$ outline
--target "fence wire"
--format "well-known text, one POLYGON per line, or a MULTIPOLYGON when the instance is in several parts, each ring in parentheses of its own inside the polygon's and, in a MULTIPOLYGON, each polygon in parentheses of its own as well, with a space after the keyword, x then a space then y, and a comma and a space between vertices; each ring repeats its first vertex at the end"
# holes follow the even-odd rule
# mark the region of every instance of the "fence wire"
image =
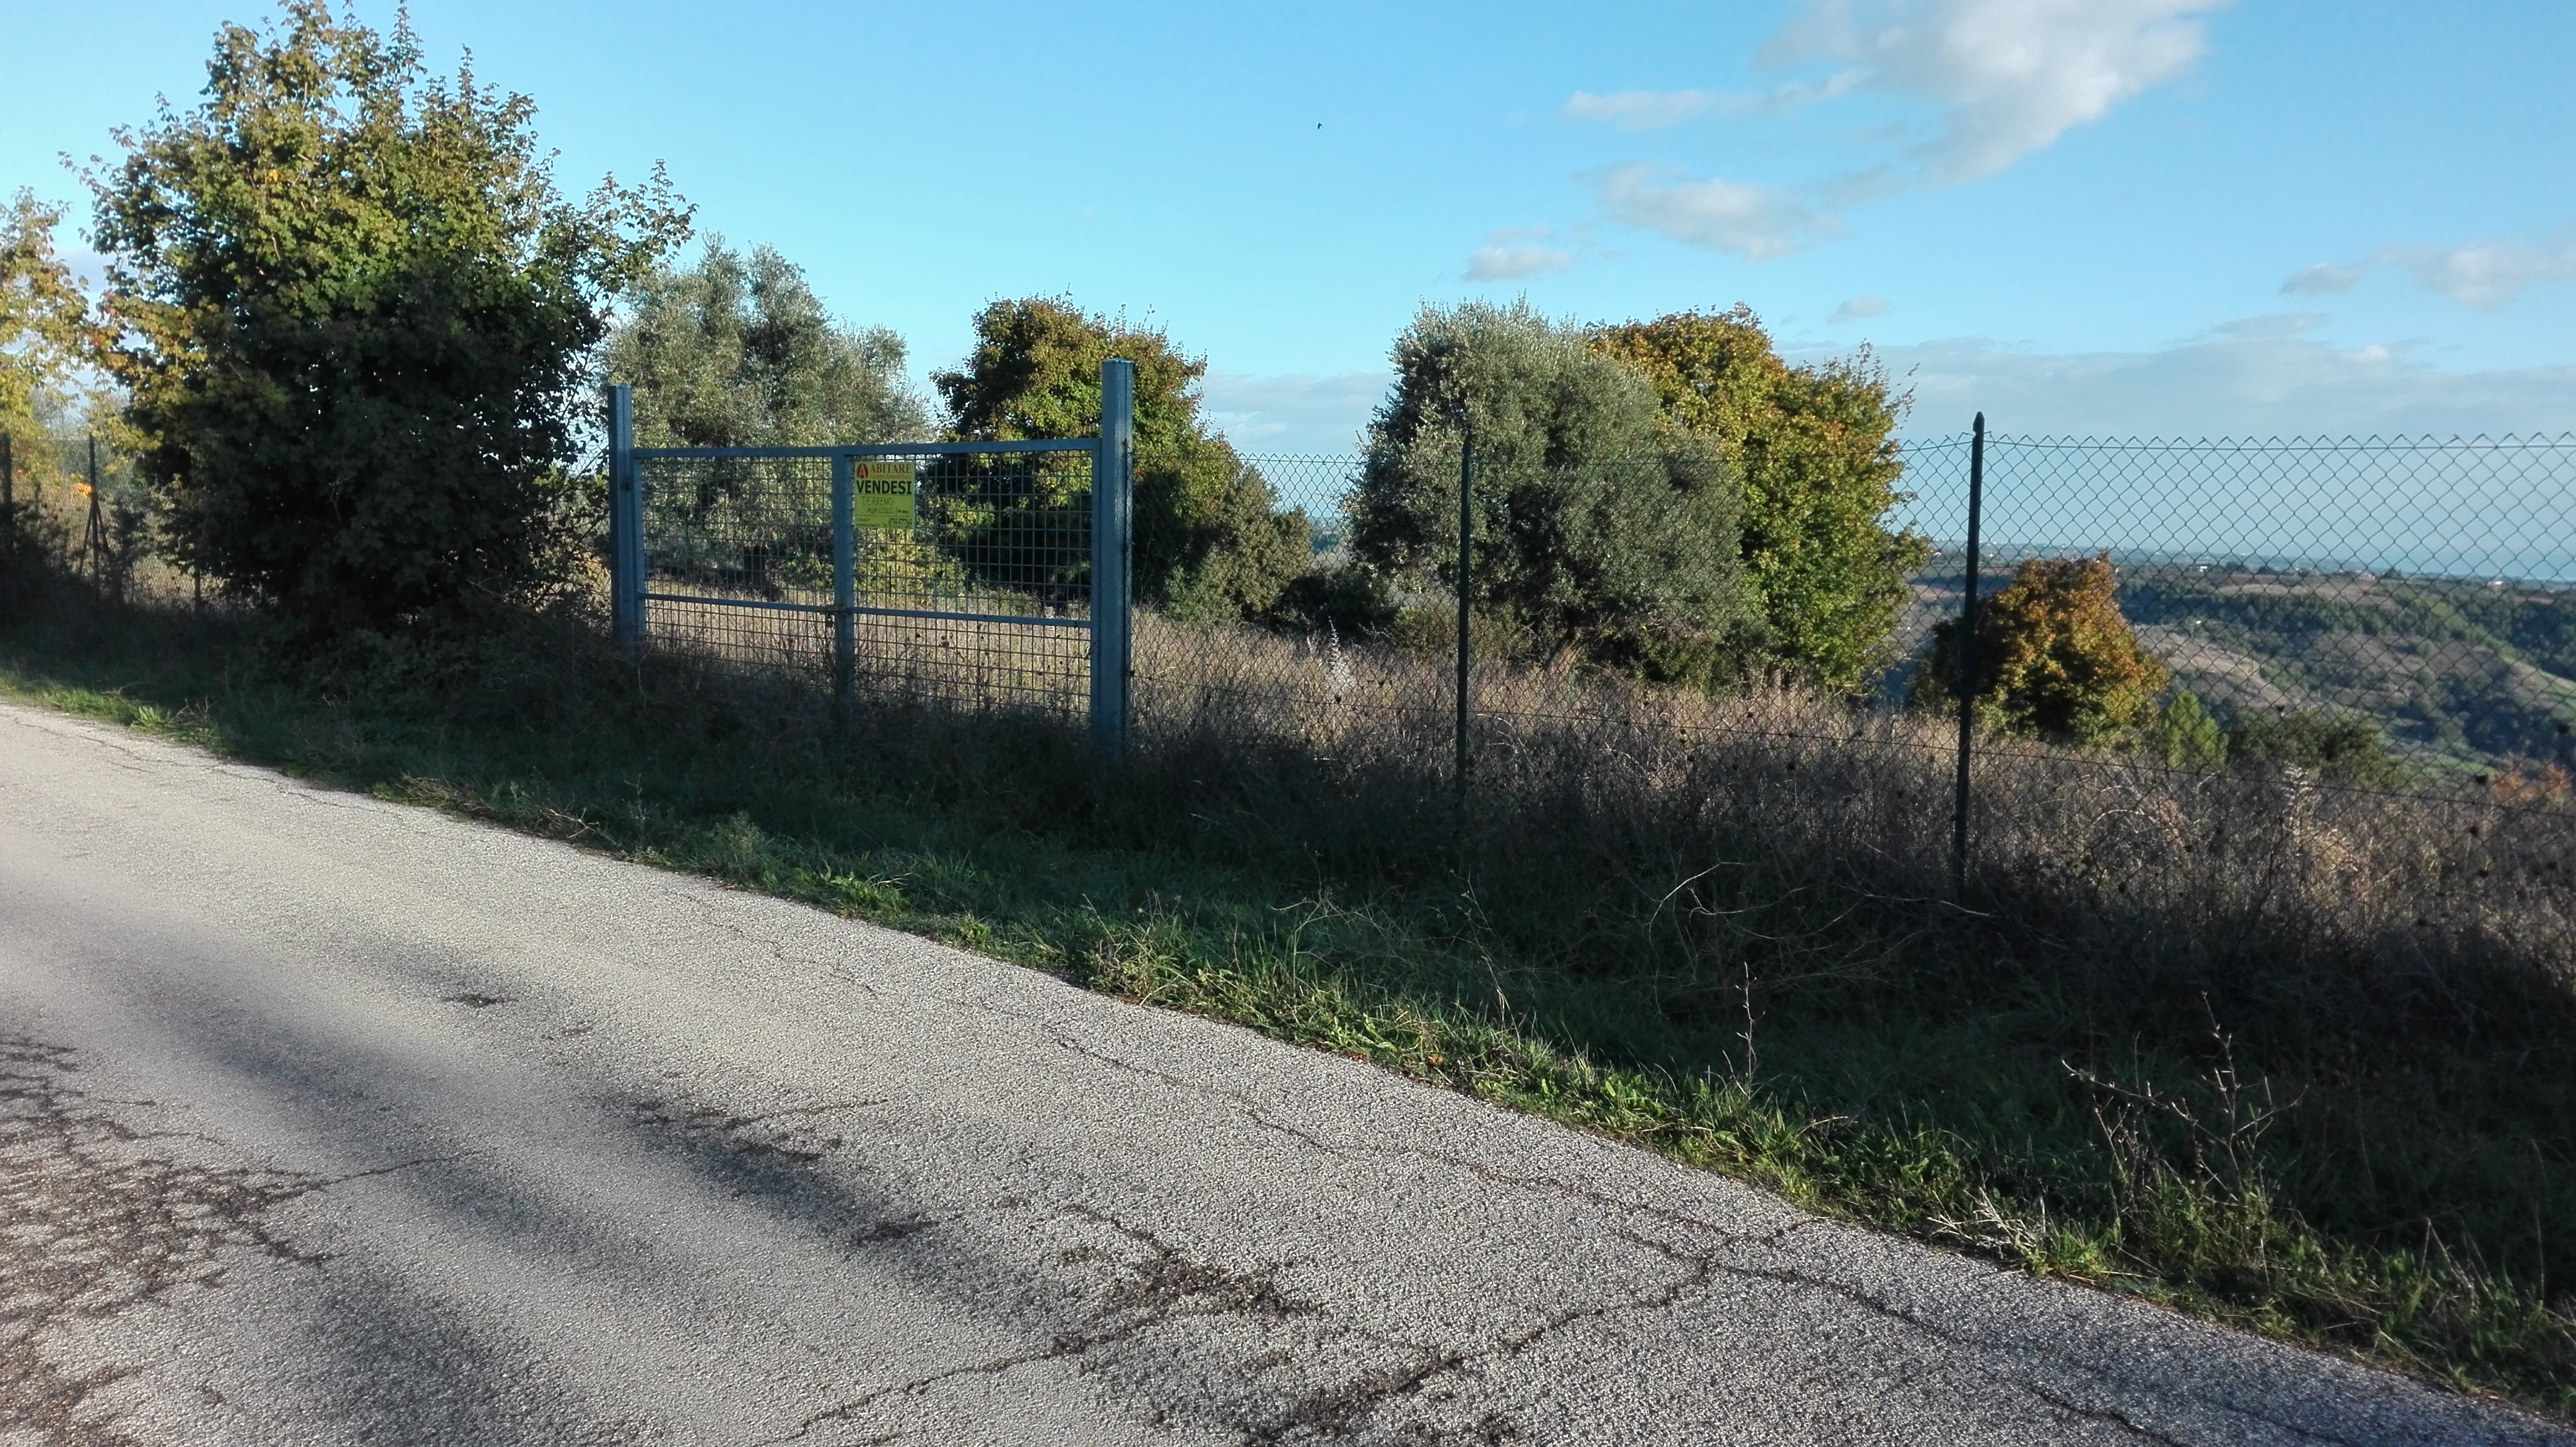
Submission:
POLYGON ((648 637, 721 660, 828 679, 846 672, 850 686, 866 696, 971 708, 1011 708, 1080 717, 1088 703, 1091 533, 1090 458, 1087 451, 866 456, 855 460, 849 649, 841 649, 832 457, 640 457, 648 637))
MULTIPOLYGON (((2320 790, 2465 786, 2505 803, 2565 794, 2576 701, 2576 438, 2112 442, 2000 436, 1987 440, 1981 592, 1990 598, 2032 562, 2101 556, 2115 569, 2118 607, 2147 652, 2222 723, 2236 764, 2297 768, 2320 790)), ((1947 443, 1914 449, 1908 522, 1940 541, 1944 556, 1918 580, 1909 637, 1960 611, 1967 449, 1947 443)), ((2217 766, 2223 758, 2169 751, 2163 762, 2217 766)), ((1996 739, 1995 750, 2031 753, 2015 739, 1996 739)))
MULTIPOLYGON (((2015 816, 2111 808, 2103 791, 2288 790, 2281 807, 2315 811, 2351 794, 2430 796, 2487 807, 2556 804, 2576 771, 2576 438, 2145 442, 1988 437, 1978 592, 1989 604, 2041 565, 2099 559, 2111 569, 2117 608, 2154 669, 2154 710, 2083 738, 1982 730, 1975 779, 1980 829, 1991 801, 2016 795, 2015 816)), ((1801 659, 1762 653, 1803 626, 1761 597, 1738 597, 1730 655, 1693 672, 1688 626, 1608 650, 1553 635, 1497 596, 1617 594, 1580 625, 1595 641, 1654 611, 1682 619, 1713 596, 1690 579, 1753 574, 1755 559, 1693 554, 1709 529, 1628 515, 1639 558, 1562 578, 1533 580, 1516 550, 1543 529, 1659 502, 1636 474, 1653 459, 1499 468, 1478 479, 1467 695, 1472 767, 1496 775, 1578 756, 1651 761, 1726 740, 1751 767, 1815 767, 1816 751, 1895 758, 1923 830, 1946 827, 1948 799, 1936 782, 1957 748, 1928 669, 1936 632, 1961 615, 1971 445, 1953 436, 1909 442, 1885 534, 1910 541, 1920 565, 1864 610, 1875 654, 1832 689, 1800 687, 1801 659), (1784 684, 1743 684, 1747 662, 1784 684)), ((1193 733, 1381 759, 1425 771, 1450 767, 1459 712, 1453 479, 1417 478, 1412 521, 1392 524, 1358 457, 1243 456, 1235 502, 1301 532, 1269 595, 1216 591, 1180 573, 1143 588, 1134 627, 1134 717, 1140 737, 1193 733), (1354 532, 1370 528, 1372 555, 1363 567, 1354 532)), ((858 530, 854 666, 861 690, 953 704, 1080 712, 1087 692, 1089 456, 909 456, 914 510, 901 524, 858 530)), ((835 663, 830 459, 644 458, 651 633, 724 657, 823 674, 835 663)))
MULTIPOLYGON (((1998 436, 1986 439, 1980 594, 1989 603, 2034 564, 2101 558, 2111 566, 2117 607, 2162 675, 2155 716, 2089 741, 1981 732, 1977 803, 2057 777, 2058 802, 2015 812, 2102 809, 2102 790, 2287 790, 2275 804, 2312 813, 2354 794, 2401 795, 2507 808, 2565 799, 2576 764, 2576 438, 2140 442, 1998 436), (2172 708, 2186 692, 2204 722, 2177 735, 2172 708)), ((1910 442, 1888 533, 1920 538, 1925 560, 1905 581, 1859 704, 1789 690, 1650 688, 1515 631, 1479 598, 1466 700, 1477 768, 1511 770, 1517 757, 1572 748, 1637 758, 1693 737, 1770 748, 1784 759, 1816 747, 1916 755, 1925 828, 1946 827, 1947 799, 1932 783, 1956 736, 1916 697, 1936 627, 1956 622, 1963 601, 1971 442, 1955 436, 1910 442)), ((1196 621, 1149 605, 1138 626, 1139 725, 1232 729, 1350 750, 1358 733, 1428 769, 1445 764, 1457 713, 1452 538, 1424 538, 1419 567, 1398 580, 1393 617, 1367 617, 1323 581, 1347 566, 1362 458, 1246 457, 1281 506, 1301 506, 1312 534, 1316 570, 1262 621, 1196 621)), ((1510 527, 1507 478, 1480 483, 1479 550, 1510 527)))

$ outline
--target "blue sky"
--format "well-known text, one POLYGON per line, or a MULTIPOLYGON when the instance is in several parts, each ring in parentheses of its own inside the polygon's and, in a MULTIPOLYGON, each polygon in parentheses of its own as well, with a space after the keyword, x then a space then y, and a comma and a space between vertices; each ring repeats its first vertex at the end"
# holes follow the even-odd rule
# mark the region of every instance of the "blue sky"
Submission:
MULTIPOLYGON (((780 247, 844 317, 901 331, 921 373, 962 353, 974 310, 993 298, 1048 292, 1158 323, 1211 362, 1210 409, 1253 450, 1345 451, 1383 387, 1385 349, 1419 305, 1522 295, 1549 314, 1601 321, 1750 302, 1793 355, 1824 356, 1870 342, 1917 393, 1913 431, 1954 432, 1982 407, 2000 431, 2134 435, 2576 431, 2576 97, 2557 72, 2576 50, 2576 6, 2557 0, 2442 7, 2373 0, 1767 0, 1718 5, 799 5, 423 3, 413 17, 440 69, 469 46, 484 79, 530 94, 568 186, 665 162, 707 231, 780 247)), ((113 153, 108 130, 195 95, 217 25, 265 16, 247 4, 168 0, 87 6, 7 0, 10 46, 0 54, 0 185, 78 201, 58 154, 113 153)))

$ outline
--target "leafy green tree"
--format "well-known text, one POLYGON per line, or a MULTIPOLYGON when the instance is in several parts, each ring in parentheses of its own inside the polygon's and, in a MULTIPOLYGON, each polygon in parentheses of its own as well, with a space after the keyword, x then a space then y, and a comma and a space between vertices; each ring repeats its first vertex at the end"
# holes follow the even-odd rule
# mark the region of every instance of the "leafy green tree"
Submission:
POLYGON ((1637 371, 1589 347, 1581 330, 1552 324, 1526 307, 1469 303, 1452 310, 1425 308, 1393 347, 1396 383, 1372 422, 1361 482, 1351 504, 1349 548, 1391 578, 1425 580, 1454 589, 1460 452, 1471 437, 1475 464, 1471 585, 1478 607, 1543 646, 1656 678, 1711 684, 1730 669, 1746 609, 1736 527, 1740 494, 1712 444, 1664 423, 1657 397, 1637 371))
POLYGON ((1907 405, 1866 350, 1850 359, 1795 367, 1781 360, 1753 312, 1740 305, 1726 313, 1683 312, 1591 331, 1590 344, 1642 371, 1674 422, 1712 439, 1741 484, 1740 549, 1757 616, 1756 645, 1761 661, 1833 691, 1858 692, 1891 658, 1897 613, 1908 593, 1908 576, 1930 558, 1929 542, 1908 529, 1890 529, 1886 515, 1907 497, 1897 488, 1904 471, 1893 432, 1907 405))
POLYGON ((1311 531, 1303 510, 1282 510, 1269 483, 1201 420, 1199 387, 1207 362, 1179 352, 1164 333, 1085 312, 1060 297, 993 302, 975 317, 977 345, 960 367, 933 376, 958 438, 972 440, 1068 439, 1096 435, 1100 402, 1099 369, 1108 357, 1127 357, 1135 366, 1134 546, 1131 567, 1137 597, 1195 619, 1260 616, 1312 561, 1311 531))
POLYGON ((926 409, 905 383, 905 343, 891 329, 842 326, 830 316, 800 270, 767 245, 743 255, 711 236, 701 257, 687 268, 659 267, 641 284, 607 345, 608 376, 634 386, 636 439, 643 446, 795 446, 925 439, 931 427, 926 409))
POLYGON ((266 33, 228 25, 218 36, 203 103, 117 135, 127 155, 91 184, 108 271, 113 371, 131 392, 131 416, 149 442, 141 463, 169 508, 176 551, 231 591, 274 607, 314 632, 383 630, 536 595, 564 576, 585 541, 578 491, 567 476, 610 301, 686 235, 687 213, 659 174, 640 190, 605 182, 582 204, 562 199, 532 129, 532 102, 485 88, 464 68, 451 80, 429 76, 407 26, 385 37, 313 0, 291 0, 266 33))
POLYGON ((37 504, 53 475, 53 450, 40 442, 60 428, 88 342, 86 307, 68 269, 55 255, 52 242, 61 211, 38 202, 30 191, 20 190, 0 212, 0 432, 10 437, 13 484, 8 504, 0 505, 0 606, 20 607, 63 557, 67 536, 64 517, 37 504))
POLYGON ((2311 770, 2332 781, 2362 787, 2393 787, 2408 781, 2409 771, 2389 746, 2377 722, 2362 714, 2341 710, 2280 708, 2241 711, 2231 720, 2228 732, 2229 757, 2242 764, 2275 767, 2292 766, 2311 770))
MULTIPOLYGON (((2170 678, 2164 663, 2144 650, 2116 604, 2117 578, 2106 555, 2085 559, 2024 561, 2013 582, 1982 603, 1977 626, 1975 705, 1981 723, 1998 731, 2038 735, 2095 747, 2129 740, 2156 716, 2155 700, 2170 678)), ((1959 669, 1957 624, 1953 621, 1936 625, 1934 646, 1914 677, 1913 694, 1919 702, 1955 703, 1959 669)))
POLYGON ((2170 767, 2209 770, 2225 765, 2230 741, 2221 721, 2209 714, 2199 698, 2189 690, 2177 688, 2162 707, 2148 733, 2147 750, 2170 767))
MULTIPOLYGON (((53 235, 63 216, 59 208, 43 204, 23 188, 0 211, 0 432, 8 432, 29 455, 28 442, 57 428, 71 400, 76 376, 88 358, 91 337, 87 306, 68 267, 54 254, 53 235)), ((22 455, 18 465, 27 466, 31 456, 22 455)))

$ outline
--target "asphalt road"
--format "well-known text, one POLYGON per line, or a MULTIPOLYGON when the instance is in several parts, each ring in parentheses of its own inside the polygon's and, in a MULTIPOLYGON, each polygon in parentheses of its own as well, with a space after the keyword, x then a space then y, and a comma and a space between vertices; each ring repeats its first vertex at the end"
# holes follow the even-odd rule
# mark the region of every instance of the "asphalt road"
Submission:
POLYGON ((280 777, 58 715, 0 707, 0 1442, 488 1444, 551 1443, 2527 1443, 2576 1441, 2566 1429, 2358 1367, 1809 1217, 1728 1180, 1228 1027, 1097 998, 1037 974, 803 908, 280 777))

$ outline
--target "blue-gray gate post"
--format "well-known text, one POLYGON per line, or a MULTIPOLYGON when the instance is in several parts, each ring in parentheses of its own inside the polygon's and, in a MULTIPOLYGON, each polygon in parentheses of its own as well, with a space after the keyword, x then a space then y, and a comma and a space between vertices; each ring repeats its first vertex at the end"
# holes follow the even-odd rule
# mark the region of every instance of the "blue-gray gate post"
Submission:
POLYGON ((645 633, 643 519, 641 480, 634 456, 632 396, 630 386, 619 384, 608 388, 611 606, 613 636, 621 642, 640 643, 645 633))
POLYGON ((1125 756, 1131 707, 1132 647, 1130 564, 1132 555, 1133 363, 1112 357, 1102 362, 1100 426, 1094 459, 1090 617, 1091 627, 1090 727, 1096 745, 1104 760, 1114 762, 1125 756))
POLYGON ((856 547, 854 513, 854 461, 849 454, 835 454, 831 459, 834 590, 834 696, 837 708, 847 711, 855 688, 856 547))

